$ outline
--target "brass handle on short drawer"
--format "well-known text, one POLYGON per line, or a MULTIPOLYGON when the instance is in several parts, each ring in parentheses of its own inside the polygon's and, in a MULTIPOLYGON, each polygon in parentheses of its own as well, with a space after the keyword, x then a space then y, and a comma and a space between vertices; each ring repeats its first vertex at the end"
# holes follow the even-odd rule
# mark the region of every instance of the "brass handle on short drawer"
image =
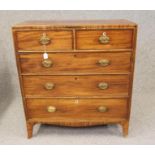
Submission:
POLYGON ((108 87, 108 83, 102 82, 98 84, 98 87, 103 90, 107 89, 108 87))
POLYGON ((45 58, 42 62, 42 66, 48 68, 52 66, 53 64, 52 60, 46 59, 45 58))
POLYGON ((102 59, 98 61, 98 63, 99 65, 104 67, 110 65, 110 61, 107 59, 102 59))
POLYGON ((99 42, 102 44, 108 44, 110 40, 111 39, 107 36, 106 32, 102 32, 104 33, 99 37, 99 42))
POLYGON ((48 112, 52 113, 56 111, 56 107, 52 106, 48 106, 47 109, 48 112))
POLYGON ((108 108, 104 106, 99 106, 98 109, 98 111, 103 113, 108 111, 108 108))
POLYGON ((50 90, 54 89, 55 85, 54 83, 47 83, 44 85, 45 89, 50 90))
POLYGON ((51 39, 45 34, 47 33, 43 33, 39 41, 41 43, 39 44, 45 45, 49 44, 51 41, 51 39))

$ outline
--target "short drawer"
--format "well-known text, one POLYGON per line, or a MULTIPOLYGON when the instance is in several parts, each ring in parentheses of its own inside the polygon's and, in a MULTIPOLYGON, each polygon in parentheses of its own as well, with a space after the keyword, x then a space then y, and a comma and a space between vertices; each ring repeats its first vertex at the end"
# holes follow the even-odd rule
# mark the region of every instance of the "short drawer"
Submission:
POLYGON ((132 47, 133 30, 125 30, 121 29, 123 30, 87 30, 89 31, 84 30, 80 30, 76 32, 77 44, 77 49, 86 50, 92 50, 117 49, 131 49, 132 47))
POLYGON ((127 99, 27 99, 26 101, 26 105, 28 113, 28 117, 31 118, 48 118, 53 119, 58 121, 63 119, 66 120, 66 118, 71 119, 71 118, 76 119, 91 119, 93 120, 105 118, 126 118, 127 114, 127 99))
POLYGON ((68 50, 72 49, 72 31, 64 31, 60 30, 58 31, 54 30, 56 31, 29 31, 17 32, 16 36, 17 40, 17 46, 18 50, 31 51, 35 51, 39 50, 40 51, 44 50, 44 47, 42 46, 46 45, 46 50, 68 50))
POLYGON ((47 59, 43 59, 43 54, 23 54, 19 55, 21 64, 21 72, 24 74, 47 74, 45 75, 52 74, 67 74, 71 73, 71 74, 75 73, 79 74, 83 73, 84 74, 91 73, 95 74, 96 73, 103 73, 101 74, 108 73, 114 73, 118 74, 123 73, 129 73, 130 69, 130 61, 131 53, 51 53, 53 54, 48 54, 49 57, 47 61, 47 59))
POLYGON ((70 96, 118 96, 116 95, 123 96, 127 96, 128 94, 129 80, 129 76, 125 75, 112 75, 114 76, 106 75, 100 75, 96 76, 23 76, 23 79, 24 89, 26 97, 48 97, 63 96, 61 97, 70 96))

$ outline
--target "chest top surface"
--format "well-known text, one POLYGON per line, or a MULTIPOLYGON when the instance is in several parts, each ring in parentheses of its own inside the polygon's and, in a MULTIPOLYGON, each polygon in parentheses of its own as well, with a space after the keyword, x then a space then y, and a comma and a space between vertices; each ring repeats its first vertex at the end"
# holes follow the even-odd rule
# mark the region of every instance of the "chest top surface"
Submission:
POLYGON ((89 28, 93 27, 100 28, 133 28, 137 26, 136 23, 126 20, 122 19, 119 19, 115 20, 80 20, 74 21, 76 20, 64 21, 57 20, 53 21, 27 21, 17 24, 14 27, 13 25, 13 29, 40 29, 57 28, 89 28))

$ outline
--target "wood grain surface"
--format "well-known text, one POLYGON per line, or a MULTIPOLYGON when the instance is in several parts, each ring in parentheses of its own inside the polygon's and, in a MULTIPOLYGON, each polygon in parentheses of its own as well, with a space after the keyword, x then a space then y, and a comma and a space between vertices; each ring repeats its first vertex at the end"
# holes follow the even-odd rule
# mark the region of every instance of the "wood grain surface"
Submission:
POLYGON ((72 31, 66 31, 57 30, 53 31, 31 31, 17 32, 17 46, 18 50, 33 50, 35 51, 40 50, 44 50, 43 44, 42 46, 39 41, 43 33, 47 33, 45 34, 51 39, 51 43, 46 46, 46 50, 67 50, 72 49, 72 31))
POLYGON ((132 49, 132 45, 133 31, 131 30, 78 30, 80 31, 76 31, 76 37, 77 49, 111 49, 132 49), (109 43, 105 44, 101 44, 99 41, 99 37, 104 33, 102 32, 106 32, 106 34, 110 39, 109 43))
POLYGON ((53 65, 49 68, 43 67, 42 63, 43 59, 43 54, 21 54, 19 55, 21 64, 21 70, 22 74, 31 74, 36 75, 40 74, 44 75, 63 74, 82 74, 80 73, 86 74, 90 73, 91 74, 113 74, 129 74, 130 72, 130 64, 131 54, 130 52, 124 53, 81 53, 75 52, 77 53, 58 53, 48 54, 48 59, 52 61, 53 65), (110 64, 107 66, 100 66, 99 61, 99 60, 103 60, 101 59, 105 59, 110 61, 110 64))
POLYGON ((106 118, 110 117, 115 118, 126 118, 127 114, 127 100, 125 99, 27 99, 28 117, 31 118, 48 118, 49 120, 53 118, 57 120, 62 119, 72 118, 79 119, 92 119, 92 121, 98 119, 106 117, 106 118), (105 112, 99 112, 97 108, 101 106, 104 106, 108 108, 109 109, 105 112), (50 106, 54 106, 56 109, 56 111, 52 113, 48 112, 47 109, 50 106))
POLYGON ((107 95, 116 96, 118 95, 123 97, 124 95, 128 94, 129 81, 129 77, 126 75, 119 75, 111 76, 107 75, 101 76, 103 75, 97 76, 24 76, 23 79, 23 84, 26 97, 32 97, 30 96, 41 97, 45 97, 62 96, 60 97, 69 96, 105 96, 107 95), (108 88, 105 90, 101 90, 98 86, 99 82, 100 83, 104 82, 108 83, 108 88), (44 87, 46 83, 52 83, 55 85, 54 89, 50 90, 46 90, 44 87))

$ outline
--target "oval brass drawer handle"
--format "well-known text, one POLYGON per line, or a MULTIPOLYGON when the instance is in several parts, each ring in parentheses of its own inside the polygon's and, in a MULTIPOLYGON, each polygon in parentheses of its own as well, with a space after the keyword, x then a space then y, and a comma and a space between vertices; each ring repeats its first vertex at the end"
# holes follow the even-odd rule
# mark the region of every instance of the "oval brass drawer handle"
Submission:
POLYGON ((55 85, 54 83, 46 83, 44 86, 46 90, 50 90, 54 89, 55 85))
POLYGON ((110 65, 110 60, 106 59, 102 59, 98 61, 98 63, 99 65, 104 67, 110 65))
POLYGON ((98 109, 98 111, 103 113, 108 111, 108 108, 104 106, 99 106, 98 109))
POLYGON ((99 37, 99 42, 102 44, 108 44, 110 42, 110 38, 107 36, 106 32, 102 32, 104 33, 99 37))
POLYGON ((46 59, 45 58, 42 62, 42 66, 48 68, 52 66, 53 64, 52 60, 46 59))
POLYGON ((98 87, 103 90, 107 89, 108 87, 108 83, 102 82, 98 84, 98 87))
POLYGON ((51 41, 51 39, 45 34, 47 33, 43 33, 39 41, 40 43, 40 44, 44 45, 48 45, 51 41))
POLYGON ((56 112, 56 107, 52 106, 48 106, 47 109, 48 112, 51 113, 56 112))

